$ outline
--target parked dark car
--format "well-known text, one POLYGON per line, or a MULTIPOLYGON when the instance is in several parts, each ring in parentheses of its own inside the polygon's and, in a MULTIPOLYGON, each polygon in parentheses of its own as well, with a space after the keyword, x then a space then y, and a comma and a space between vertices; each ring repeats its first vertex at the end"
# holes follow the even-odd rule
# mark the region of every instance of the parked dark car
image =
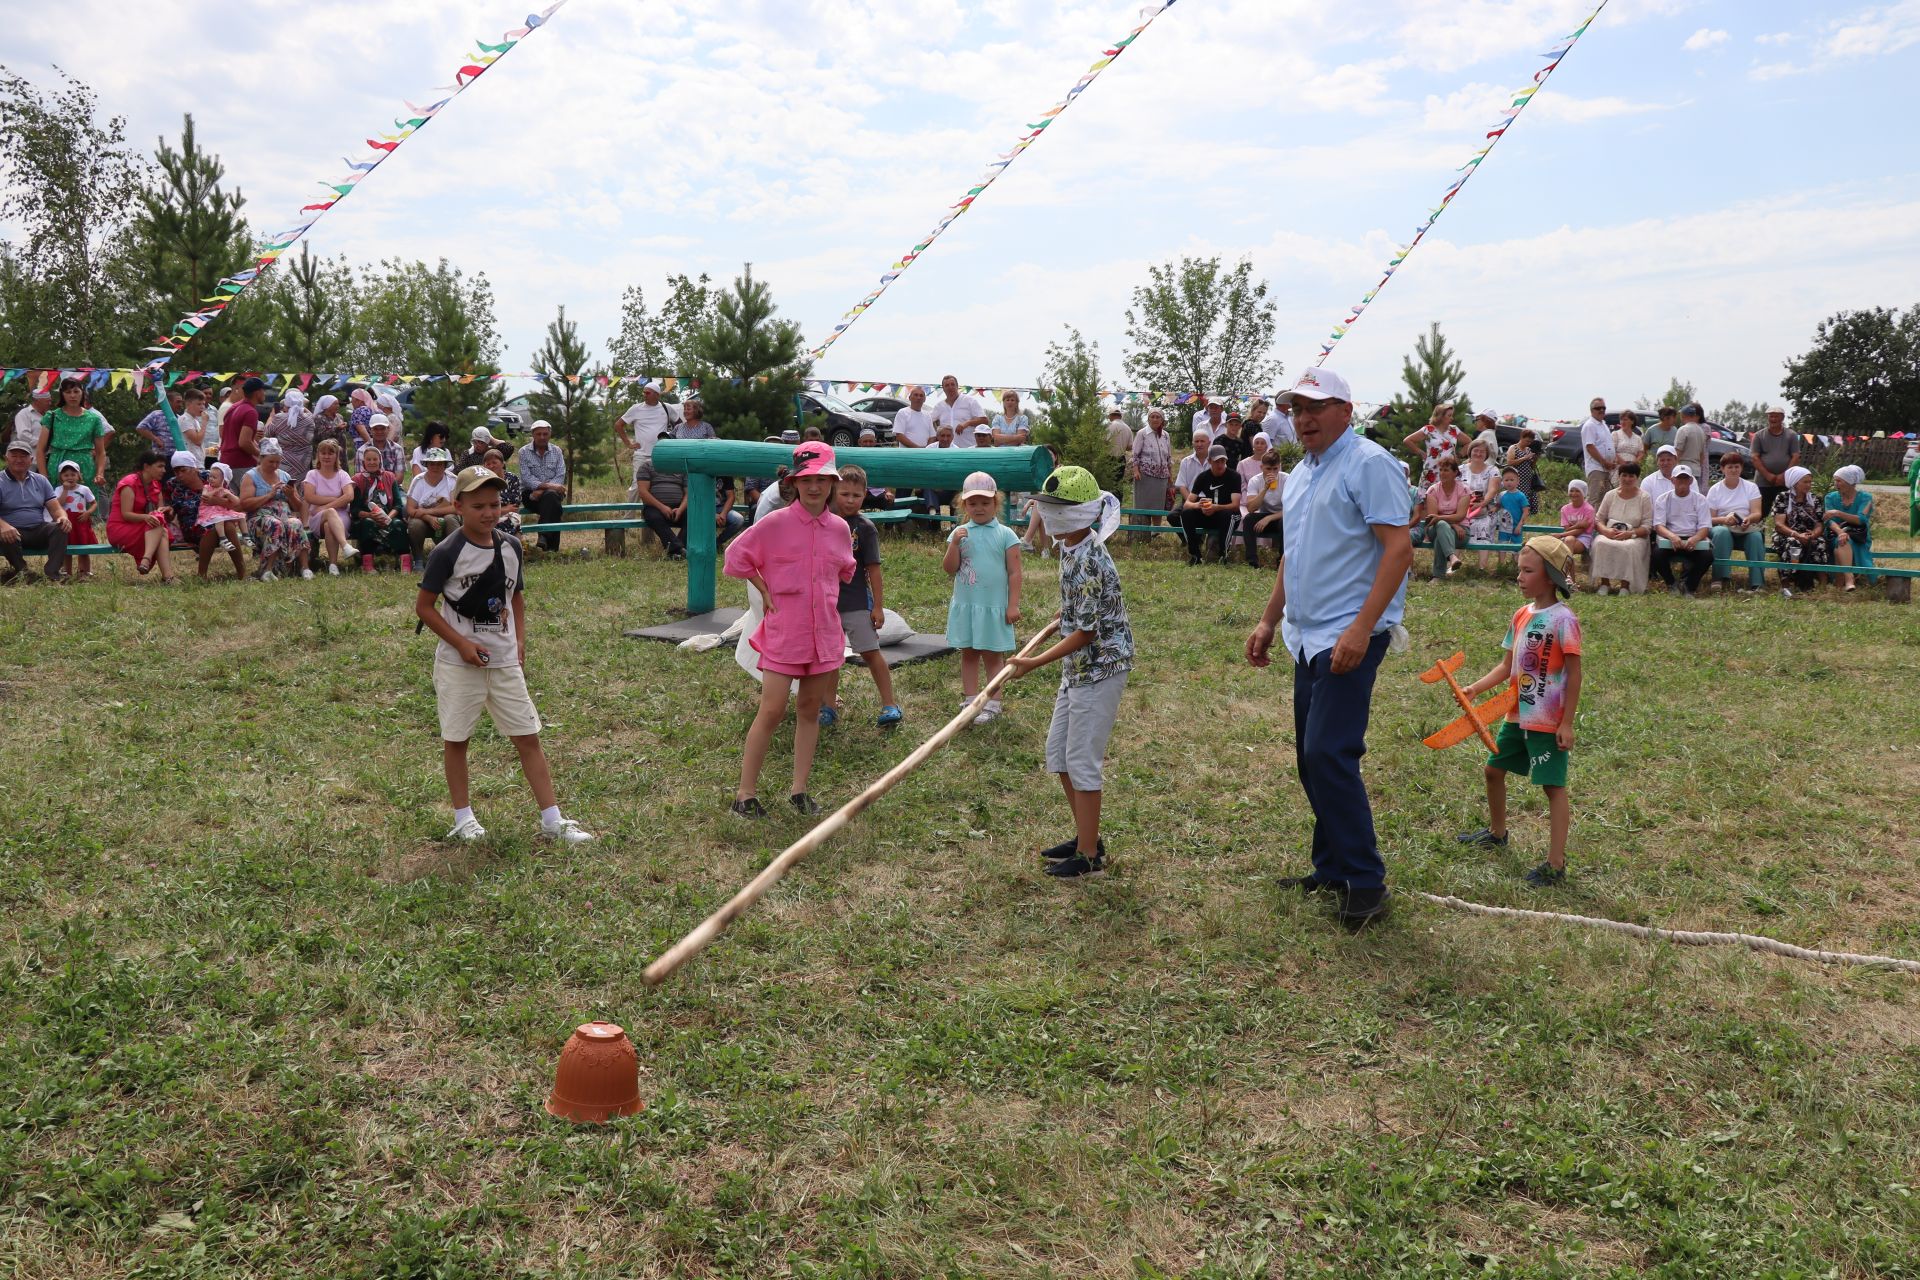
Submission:
POLYGON ((859 411, 830 394, 816 391, 804 391, 796 394, 795 426, 803 429, 813 418, 825 416, 823 429, 827 442, 836 448, 856 446, 862 429, 872 427, 882 445, 891 443, 891 418, 879 414, 859 411))
POLYGON ((868 396, 852 402, 852 408, 860 412, 884 416, 890 423, 900 410, 907 407, 907 401, 887 396, 868 396))

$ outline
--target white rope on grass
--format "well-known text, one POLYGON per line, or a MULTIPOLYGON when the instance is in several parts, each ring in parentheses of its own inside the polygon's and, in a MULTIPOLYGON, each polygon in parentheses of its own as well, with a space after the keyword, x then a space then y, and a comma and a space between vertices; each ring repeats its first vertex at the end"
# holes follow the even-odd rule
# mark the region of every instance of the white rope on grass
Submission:
POLYGON ((1920 960, 1865 954, 1809 949, 1762 936, 1740 933, 1673 930, 1575 914, 1490 906, 1453 897, 1415 891, 1417 896, 1438 905, 1486 916, 1573 924, 1623 934, 1645 940, 1663 941, 1685 946, 1740 945, 1766 953, 1815 962, 1892 969, 1920 975, 1920 960))

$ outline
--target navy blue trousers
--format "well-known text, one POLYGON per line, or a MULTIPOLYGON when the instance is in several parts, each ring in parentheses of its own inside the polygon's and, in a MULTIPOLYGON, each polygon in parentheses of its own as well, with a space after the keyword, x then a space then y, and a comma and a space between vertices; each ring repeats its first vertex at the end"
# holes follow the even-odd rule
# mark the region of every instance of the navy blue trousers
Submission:
POLYGON ((1386 869, 1377 847, 1370 803, 1360 772, 1375 675, 1389 645, 1389 633, 1374 634, 1361 663, 1342 676, 1330 673, 1331 649, 1295 664, 1294 691, 1296 756, 1299 778, 1314 816, 1311 850, 1314 877, 1323 882, 1344 884, 1351 889, 1384 888, 1386 869))

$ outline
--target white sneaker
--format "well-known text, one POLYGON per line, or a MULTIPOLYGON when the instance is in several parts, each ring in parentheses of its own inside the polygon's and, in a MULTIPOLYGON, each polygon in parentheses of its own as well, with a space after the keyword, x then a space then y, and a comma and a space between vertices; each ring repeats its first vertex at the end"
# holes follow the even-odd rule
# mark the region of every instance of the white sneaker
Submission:
POLYGON ((313 572, 310 568, 303 568, 300 573, 301 580, 310 580, 315 576, 313 572))
POLYGON ((270 570, 262 570, 258 576, 258 580, 262 582, 270 582, 278 580, 279 575, 270 570))
POLYGON ((977 726, 989 724, 1000 716, 1002 712, 1002 703, 997 700, 990 700, 980 713, 976 715, 972 723, 977 726))
POLYGON ((543 823, 540 832, 540 838, 569 845, 577 845, 593 841, 596 837, 582 829, 576 821, 563 818, 556 824, 550 827, 543 823))
POLYGON ((340 569, 337 563, 330 562, 328 566, 328 571, 330 576, 339 576, 340 569))
POLYGON ((1600 596, 1607 596, 1611 594, 1611 587, 1604 582, 1595 588, 1595 593, 1600 596))
POLYGON ((449 840, 459 840, 469 842, 477 841, 485 837, 487 833, 485 829, 476 818, 470 817, 455 826, 445 838, 449 840))

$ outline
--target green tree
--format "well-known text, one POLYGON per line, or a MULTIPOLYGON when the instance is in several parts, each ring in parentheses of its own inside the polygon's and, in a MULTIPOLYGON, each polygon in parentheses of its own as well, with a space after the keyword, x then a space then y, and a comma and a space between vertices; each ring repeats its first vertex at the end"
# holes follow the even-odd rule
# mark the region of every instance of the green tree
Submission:
MULTIPOLYGON (((187 114, 178 150, 163 138, 158 140, 155 169, 140 193, 140 210, 133 220, 133 230, 162 314, 171 319, 203 306, 221 279, 246 267, 258 254, 242 214, 244 195, 221 186, 225 170, 218 157, 198 147, 193 116, 187 114)), ((263 331, 272 311, 247 298, 235 303, 193 340, 194 360, 219 367, 255 367, 260 363, 263 331)))
POLYGON ((1742 401, 1734 400, 1710 416, 1710 420, 1727 429, 1747 432, 1764 429, 1767 415, 1771 408, 1769 402, 1763 400, 1750 405, 1742 401))
POLYGON ((1871 434, 1877 431, 1912 431, 1920 420, 1920 304, 1902 313, 1884 308, 1840 312, 1819 323, 1811 348, 1787 363, 1783 389, 1793 408, 1796 429, 1825 434, 1871 434))
POLYGON ((548 324, 544 342, 533 357, 533 371, 540 376, 540 386, 529 395, 534 417, 547 420, 565 453, 568 466, 568 497, 570 501, 583 464, 599 465, 604 446, 611 439, 610 418, 597 394, 599 370, 588 368, 588 352, 575 323, 567 318, 564 306, 559 307, 556 319, 548 324))
POLYGON ((301 245, 299 258, 285 259, 250 292, 248 302, 265 307, 269 314, 261 347, 262 359, 274 367, 300 372, 338 372, 351 347, 352 317, 349 307, 355 290, 352 270, 344 258, 332 261, 313 258, 306 243, 301 245))
POLYGON ((1053 445, 1061 451, 1063 464, 1085 467, 1105 488, 1112 489, 1119 483, 1119 460, 1109 457, 1103 419, 1097 343, 1088 343, 1077 329, 1067 325, 1064 340, 1049 343, 1036 394, 1046 407, 1034 439, 1040 443, 1053 445))
POLYGON ((793 424, 795 399, 810 368, 800 328, 796 322, 780 319, 767 284, 751 276, 751 263, 728 289, 717 294, 711 313, 688 337, 692 373, 701 380, 700 394, 708 421, 722 437, 756 441, 793 424))
MULTIPOLYGON (((469 277, 442 258, 434 267, 422 262, 383 261, 378 268, 366 272, 356 295, 347 358, 357 372, 420 374, 489 375, 499 370, 500 343, 495 324, 492 290, 484 272, 469 277)), ((482 423, 499 398, 498 383, 477 377, 474 382, 438 381, 417 385, 412 410, 420 419, 446 422, 456 437, 482 423)))
POLYGON ((1403 359, 1402 375, 1404 390, 1395 396, 1384 434, 1390 447, 1429 421, 1435 405, 1451 401, 1456 406, 1455 422, 1463 427, 1472 420, 1473 410, 1470 398, 1463 393, 1464 368, 1447 342, 1437 322, 1432 322, 1427 333, 1416 340, 1413 353, 1403 359))
POLYGON ((1698 402, 1697 390, 1693 384, 1681 381, 1678 377, 1671 377, 1669 386, 1657 401, 1643 395, 1638 399, 1635 407, 1643 413, 1663 407, 1681 408, 1688 404, 1698 402))
POLYGON ((609 356, 613 373, 681 376, 694 365, 693 335, 711 322, 719 293, 710 287, 710 277, 703 273, 695 281, 684 274, 669 275, 667 299, 656 316, 648 310, 641 286, 630 286, 623 292, 621 332, 609 343, 609 356))
POLYGON ((1202 393, 1260 392, 1277 382, 1283 367, 1272 355, 1277 305, 1268 299, 1268 282, 1253 280, 1251 261, 1244 258, 1223 273, 1220 258, 1182 258, 1179 262, 1149 267, 1150 282, 1133 290, 1133 305, 1126 310, 1127 336, 1131 348, 1122 362, 1130 380, 1154 391, 1202 393))
POLYGON ((8 246, 0 324, 18 345, 10 346, 7 359, 22 363, 98 366, 129 366, 140 348, 171 328, 175 317, 157 318, 130 236, 130 215, 138 205, 147 167, 145 160, 127 147, 124 117, 100 118, 94 91, 62 71, 62 87, 49 93, 5 67, 0 67, 0 223, 19 228, 20 240, 8 246))

